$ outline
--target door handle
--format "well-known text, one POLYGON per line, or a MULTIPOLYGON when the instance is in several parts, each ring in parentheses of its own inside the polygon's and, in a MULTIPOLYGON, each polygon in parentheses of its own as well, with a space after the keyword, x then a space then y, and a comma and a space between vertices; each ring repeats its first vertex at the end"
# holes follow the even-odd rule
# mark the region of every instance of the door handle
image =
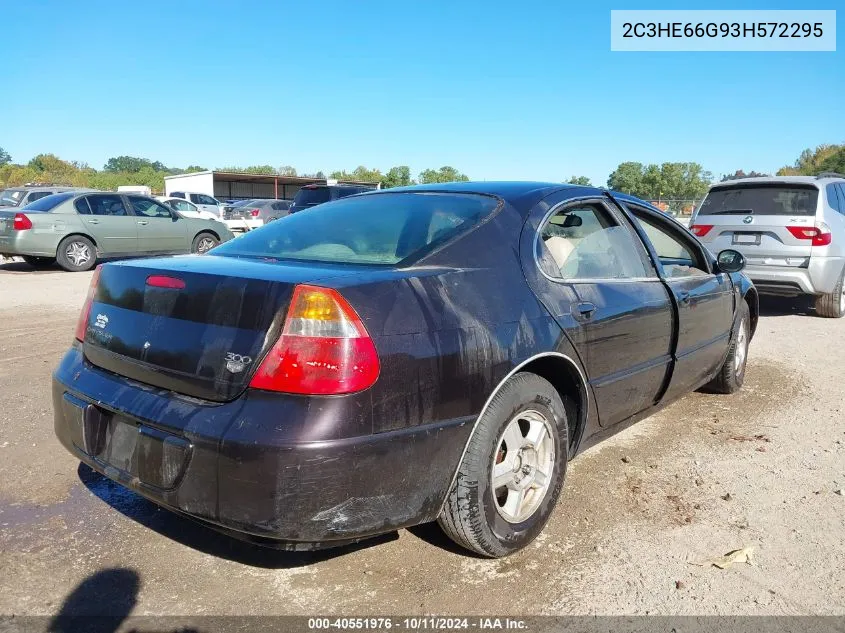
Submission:
POLYGON ((680 304, 687 305, 690 303, 690 293, 685 291, 679 293, 678 300, 680 304))
POLYGON ((99 224, 99 220, 95 219, 89 219, 88 222, 90 224, 95 224, 93 225, 99 224))
POLYGON ((591 318, 596 309, 595 303, 587 302, 581 302, 576 305, 577 310, 581 317, 587 319, 591 318))
POLYGON ((148 221, 142 220, 140 220, 136 223, 143 226, 148 224, 148 221))

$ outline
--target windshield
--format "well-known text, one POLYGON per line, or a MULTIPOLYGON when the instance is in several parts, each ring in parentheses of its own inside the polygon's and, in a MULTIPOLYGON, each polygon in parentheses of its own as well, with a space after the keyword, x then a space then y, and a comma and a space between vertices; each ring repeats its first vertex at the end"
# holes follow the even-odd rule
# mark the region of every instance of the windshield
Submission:
POLYGON ((294 204, 298 206, 321 204, 329 201, 331 194, 329 187, 316 187, 314 188, 302 188, 297 193, 294 200, 294 204))
POLYGON ((403 192, 346 198, 282 218, 216 248, 214 255, 238 256, 335 263, 392 265, 404 260, 420 257, 439 245, 483 221, 497 208, 498 200, 492 197, 468 194, 416 193, 403 192))
POLYGON ((59 193, 46 196, 26 205, 23 209, 25 211, 36 211, 45 212, 51 210, 63 202, 71 198, 76 194, 72 192, 66 192, 64 193, 59 193))
POLYGON ((0 192, 0 206, 18 206, 25 195, 26 191, 22 190, 7 189, 0 192))
POLYGON ((817 206, 818 190, 814 185, 786 184, 778 183, 741 185, 725 187, 718 187, 711 190, 701 205, 698 215, 739 214, 809 216, 815 215, 817 206))

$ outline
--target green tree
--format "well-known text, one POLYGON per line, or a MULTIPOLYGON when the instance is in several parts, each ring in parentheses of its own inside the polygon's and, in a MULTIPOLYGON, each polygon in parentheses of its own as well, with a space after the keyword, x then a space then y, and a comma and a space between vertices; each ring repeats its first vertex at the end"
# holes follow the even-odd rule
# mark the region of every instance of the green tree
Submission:
POLYGON ((103 170, 110 172, 127 172, 132 173, 140 171, 143 167, 148 167, 153 165, 152 161, 147 159, 129 156, 123 156, 113 157, 108 160, 104 166, 103 170))
POLYGON ((377 169, 370 169, 362 165, 357 167, 350 173, 344 170, 331 172, 330 178, 340 180, 350 180, 374 183, 379 183, 384 179, 384 175, 377 169))
POLYGON ((390 188, 410 185, 414 183, 410 175, 410 168, 405 165, 392 167, 385 175, 381 185, 385 188, 390 188))
POLYGON ((585 176, 571 176, 569 180, 565 181, 565 184, 569 184, 585 186, 593 186, 589 178, 585 176))
POLYGON ((822 172, 831 171, 841 173, 845 172, 845 144, 822 144, 813 149, 805 149, 799 156, 793 166, 786 166, 777 171, 777 175, 817 175, 822 172))
POLYGON ((0 146, 0 167, 11 163, 11 155, 7 152, 0 146))
POLYGON ((419 182, 423 184, 434 183, 461 182, 470 181, 469 177, 450 166, 444 166, 437 170, 431 169, 427 169, 421 172, 418 178, 419 182))
POLYGON ((724 175, 721 179, 721 182, 725 182, 731 180, 746 178, 768 177, 770 175, 761 172, 757 172, 753 170, 747 173, 740 169, 733 173, 724 175))
POLYGON ((293 166, 287 165, 281 165, 277 171, 278 175, 283 176, 289 176, 293 177, 297 176, 297 170, 293 166))
POLYGON ((640 197, 645 197, 643 186, 643 177, 644 167, 642 163, 636 162, 622 162, 610 175, 607 182, 607 188, 640 197))
POLYGON ((276 169, 269 165, 255 165, 257 166, 239 167, 230 167, 218 168, 219 171, 250 174, 271 175, 276 175, 276 169))

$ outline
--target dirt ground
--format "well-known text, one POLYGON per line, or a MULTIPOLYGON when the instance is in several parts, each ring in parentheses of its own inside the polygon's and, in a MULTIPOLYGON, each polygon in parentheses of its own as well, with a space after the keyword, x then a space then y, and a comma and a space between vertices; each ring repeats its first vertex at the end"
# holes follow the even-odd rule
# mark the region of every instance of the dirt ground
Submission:
POLYGON ((290 554, 253 547, 228 539, 157 507, 82 468, 59 444, 53 434, 49 375, 69 344, 90 275, 32 271, 23 263, 0 266, 0 614, 53 615, 82 582, 98 587, 91 612, 108 613, 129 601, 134 615, 205 614, 621 614, 845 614, 845 397, 845 320, 817 319, 802 301, 768 301, 752 344, 745 388, 736 396, 692 395, 574 459, 555 514, 541 537, 523 552, 499 561, 480 560, 452 546, 433 525, 414 528, 356 548, 309 554, 290 554), (743 547, 754 547, 754 564, 738 563, 727 569, 694 565, 743 547))

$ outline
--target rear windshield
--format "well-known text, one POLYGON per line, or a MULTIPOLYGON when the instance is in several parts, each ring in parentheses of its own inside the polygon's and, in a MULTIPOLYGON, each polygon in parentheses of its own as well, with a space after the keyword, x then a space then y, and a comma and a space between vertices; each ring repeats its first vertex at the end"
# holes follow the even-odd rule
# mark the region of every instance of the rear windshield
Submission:
POLYGON ((25 190, 19 190, 7 189, 0 192, 0 206, 18 206, 23 198, 26 192, 25 190))
POLYGON ((73 197, 76 194, 72 192, 65 192, 46 196, 28 204, 22 209, 25 211, 38 211, 45 212, 51 210, 63 202, 73 197))
POLYGON ((334 263, 394 265, 404 260, 416 259, 448 240, 480 223, 497 208, 498 200, 491 197, 471 194, 415 193, 403 192, 346 198, 282 218, 216 248, 214 255, 237 256, 334 263))
POLYGON ((298 191, 295 197, 294 201, 296 205, 321 204, 330 201, 330 189, 327 187, 318 187, 316 188, 303 188, 298 191))
POLYGON ((764 184, 713 188, 709 193, 701 205, 698 215, 741 214, 798 216, 814 216, 817 208, 818 189, 811 185, 790 185, 774 183, 770 185, 764 184))

